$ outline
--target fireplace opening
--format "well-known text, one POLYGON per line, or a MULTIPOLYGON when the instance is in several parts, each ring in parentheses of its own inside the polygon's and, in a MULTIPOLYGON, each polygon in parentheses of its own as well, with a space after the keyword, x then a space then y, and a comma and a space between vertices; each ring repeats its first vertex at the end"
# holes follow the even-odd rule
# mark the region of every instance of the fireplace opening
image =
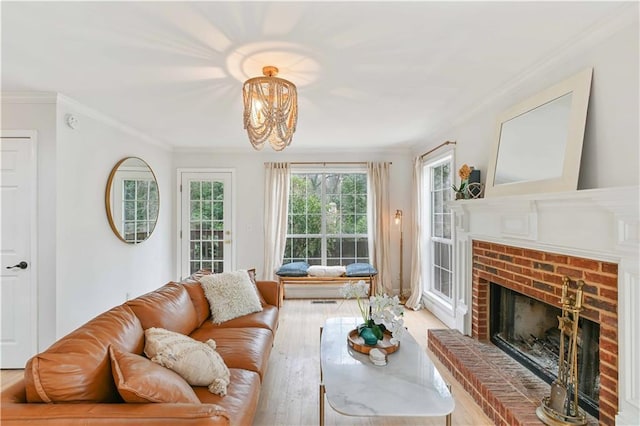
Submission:
MULTIPOLYGON (((558 326, 558 317, 562 316, 561 309, 498 285, 491 282, 490 293, 490 338, 493 343, 545 381, 550 384, 557 378, 558 372, 560 333, 558 326)), ((581 317, 578 324, 578 362, 579 406, 590 414, 598 418, 599 409, 598 405, 600 384, 599 349, 599 324, 581 317)))

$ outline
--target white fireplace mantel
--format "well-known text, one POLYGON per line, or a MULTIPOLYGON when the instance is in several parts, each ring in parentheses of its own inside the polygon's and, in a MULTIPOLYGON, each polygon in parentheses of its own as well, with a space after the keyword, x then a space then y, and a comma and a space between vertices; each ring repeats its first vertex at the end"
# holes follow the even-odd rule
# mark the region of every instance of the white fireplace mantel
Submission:
POLYGON ((455 322, 457 329, 466 335, 471 335, 472 241, 479 240, 605 261, 618 264, 618 289, 619 383, 618 387, 619 409, 616 423, 622 425, 635 425, 640 424, 640 299, 640 279, 639 258, 640 254, 639 187, 618 187, 557 193, 534 194, 467 200, 457 200, 449 203, 455 219, 455 258, 454 271, 456 291, 455 322))

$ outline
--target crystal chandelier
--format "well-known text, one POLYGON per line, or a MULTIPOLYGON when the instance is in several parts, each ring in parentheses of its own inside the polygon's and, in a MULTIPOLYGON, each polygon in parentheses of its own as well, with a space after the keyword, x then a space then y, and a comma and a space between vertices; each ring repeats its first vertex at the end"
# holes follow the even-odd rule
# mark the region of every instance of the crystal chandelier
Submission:
POLYGON ((294 84, 286 80, 276 77, 279 68, 272 66, 264 66, 263 71, 264 76, 252 78, 246 81, 243 86, 244 114, 244 127, 247 131, 252 146, 257 150, 261 150, 268 140, 274 150, 281 151, 291 143, 292 137, 296 129, 297 117, 297 90, 294 84))

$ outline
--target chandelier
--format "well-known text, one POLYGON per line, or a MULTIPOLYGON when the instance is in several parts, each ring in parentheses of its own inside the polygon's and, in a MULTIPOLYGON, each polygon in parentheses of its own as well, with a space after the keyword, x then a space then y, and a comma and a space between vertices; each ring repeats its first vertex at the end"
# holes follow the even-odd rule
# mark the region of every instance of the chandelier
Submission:
POLYGON ((265 142, 269 141, 274 150, 281 151, 291 143, 292 137, 296 129, 297 117, 297 90, 294 84, 286 80, 276 77, 279 69, 273 66, 264 66, 263 71, 264 76, 252 78, 246 81, 243 86, 244 117, 244 127, 247 131, 252 146, 257 150, 261 150, 265 142))

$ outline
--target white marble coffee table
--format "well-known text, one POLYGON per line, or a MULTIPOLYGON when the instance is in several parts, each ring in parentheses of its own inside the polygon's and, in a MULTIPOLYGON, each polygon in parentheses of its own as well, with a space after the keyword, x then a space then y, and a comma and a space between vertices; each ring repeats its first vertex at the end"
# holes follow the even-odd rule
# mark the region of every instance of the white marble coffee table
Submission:
POLYGON ((339 413, 350 416, 384 416, 423 417, 446 416, 446 425, 450 424, 454 401, 446 384, 426 353, 409 333, 405 332, 401 339, 399 351, 389 355, 385 366, 374 366, 366 355, 355 351, 347 345, 347 334, 363 321, 356 318, 331 318, 326 321, 321 333, 320 355, 321 364, 320 405, 320 425, 324 425, 324 402, 325 394, 330 406, 339 413))

